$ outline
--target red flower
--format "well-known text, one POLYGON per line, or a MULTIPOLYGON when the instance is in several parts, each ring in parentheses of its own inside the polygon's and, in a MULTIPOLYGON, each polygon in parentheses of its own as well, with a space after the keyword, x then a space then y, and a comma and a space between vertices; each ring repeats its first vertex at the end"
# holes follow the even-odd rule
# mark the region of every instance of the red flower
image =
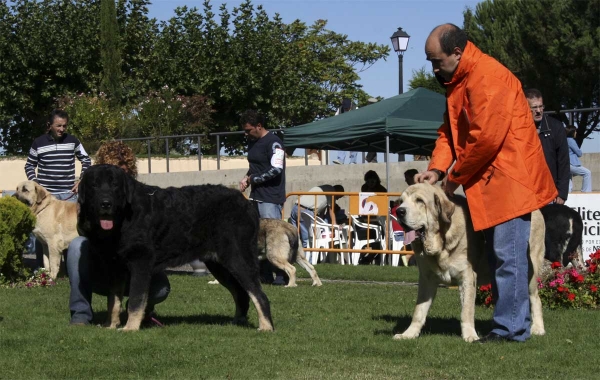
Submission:
POLYGON ((593 292, 597 292, 598 289, 597 286, 593 285, 590 285, 590 291, 593 292))
POLYGON ((573 301, 576 297, 577 296, 573 293, 569 293, 568 295, 568 299, 571 301, 573 301))
POLYGON ((554 269, 561 268, 562 266, 560 262, 554 262, 551 264, 551 268, 554 269))
POLYGON ((485 300, 485 305, 489 305, 492 301, 492 297, 490 296, 488 296, 485 300))
POLYGON ((588 272, 591 274, 592 274, 596 273, 597 269, 597 264, 593 263, 592 262, 589 266, 588 272))
POLYGON ((479 290, 483 292, 490 291, 491 289, 491 284, 486 284, 488 285, 481 285, 479 289, 479 290))
POLYGON ((46 278, 46 273, 44 273, 42 272, 40 277, 43 279, 46 278))
POLYGON ((559 286, 557 289, 558 292, 561 293, 567 291, 567 288, 563 287, 564 286, 559 286))
POLYGON ((47 284, 46 280, 42 280, 41 283, 42 286, 46 286, 46 282, 47 284))
POLYGON ((574 277, 573 280, 576 283, 583 283, 584 279, 584 276, 582 275, 578 275, 574 277))

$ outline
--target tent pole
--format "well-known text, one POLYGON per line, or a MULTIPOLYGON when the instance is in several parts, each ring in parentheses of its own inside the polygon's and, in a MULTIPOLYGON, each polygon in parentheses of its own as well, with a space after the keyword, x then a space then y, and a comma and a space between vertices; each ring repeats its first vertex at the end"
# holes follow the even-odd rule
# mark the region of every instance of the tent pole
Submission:
POLYGON ((386 170, 386 187, 390 192, 390 179, 389 174, 390 176, 389 169, 390 162, 389 158, 390 140, 389 135, 386 135, 386 150, 385 154, 386 170))

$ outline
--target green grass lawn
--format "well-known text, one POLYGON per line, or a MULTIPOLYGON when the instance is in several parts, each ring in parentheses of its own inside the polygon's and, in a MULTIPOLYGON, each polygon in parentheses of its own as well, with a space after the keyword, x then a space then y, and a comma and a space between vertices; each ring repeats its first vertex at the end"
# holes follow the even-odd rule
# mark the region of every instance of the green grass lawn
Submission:
MULTIPOLYGON (((421 337, 411 341, 393 341, 393 334, 402 331, 409 325, 416 297, 417 268, 362 266, 357 267, 323 264, 315 266, 323 280, 359 280, 355 282, 327 281, 319 288, 311 287, 307 280, 300 281, 297 288, 266 286, 276 331, 272 333, 257 332, 257 314, 251 305, 249 327, 230 325, 235 307, 231 296, 221 285, 207 285, 211 277, 198 278, 186 275, 170 275, 172 290, 169 298, 156 309, 166 327, 144 329, 134 333, 112 331, 97 327, 70 327, 68 305, 69 283, 63 279, 54 288, 18 289, 0 289, 0 379, 93 378, 122 379, 204 379, 448 379, 471 378, 491 379, 552 378, 585 379, 599 378, 598 331, 599 315, 597 311, 545 311, 546 336, 534 337, 524 344, 479 345, 465 343, 460 336, 458 290, 441 287, 421 337)), ((491 310, 479 307, 475 310, 479 335, 489 332, 491 310)), ((107 315, 105 297, 95 296, 94 305, 99 322, 107 315)), ((300 268, 297 272, 306 279, 306 273, 300 268)))

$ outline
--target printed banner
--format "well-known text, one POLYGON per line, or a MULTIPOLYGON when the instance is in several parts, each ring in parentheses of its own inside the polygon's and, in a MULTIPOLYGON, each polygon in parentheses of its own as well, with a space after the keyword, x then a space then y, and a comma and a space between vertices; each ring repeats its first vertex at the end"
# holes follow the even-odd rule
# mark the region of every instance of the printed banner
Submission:
POLYGON ((590 254, 600 249, 600 193, 570 193, 565 204, 578 212, 582 218, 583 224, 582 249, 584 260, 589 259, 590 254))
POLYGON ((389 212, 388 195, 375 195, 375 193, 367 192, 359 193, 359 196, 354 195, 350 196, 350 215, 375 215, 384 216, 389 212))

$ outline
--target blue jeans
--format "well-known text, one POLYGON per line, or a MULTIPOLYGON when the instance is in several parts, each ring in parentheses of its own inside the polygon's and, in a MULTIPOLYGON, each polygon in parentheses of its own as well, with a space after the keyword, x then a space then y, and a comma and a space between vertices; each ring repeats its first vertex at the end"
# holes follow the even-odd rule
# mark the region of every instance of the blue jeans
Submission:
MULTIPOLYGON (((570 170, 571 176, 583 176, 583 180, 582 185, 581 192, 592 192, 592 184, 591 171, 588 169, 580 165, 581 166, 570 165, 570 170)), ((569 192, 573 191, 572 190, 572 179, 570 179, 569 184, 569 192)))
MULTIPOLYGON (((338 151, 337 159, 342 165, 343 163, 344 165, 347 152, 345 151, 338 151)), ((352 164, 356 164, 357 158, 357 152, 350 152, 350 159, 349 163, 352 164)))
POLYGON ((282 209, 283 205, 279 204, 270 203, 262 202, 256 202, 260 218, 267 219, 282 219, 282 209))
MULTIPOLYGON (((308 248, 309 234, 308 227, 303 222, 300 216, 300 236, 303 248, 308 248)), ((295 203, 290 212, 291 224, 297 228, 298 224, 298 205, 295 203)), ((311 210, 302 207, 302 211, 313 216, 314 219, 314 212, 311 210)))
POLYGON ((496 301, 493 318, 493 327, 492 332, 506 338, 517 341, 524 341, 529 338, 531 321, 528 284, 528 245, 530 232, 531 214, 526 214, 485 230, 485 248, 488 255, 492 277, 492 286, 493 296, 496 301))
MULTIPOLYGON (((69 300, 69 306, 71 314, 71 323, 78 323, 91 324, 93 317, 93 313, 91 305, 93 292, 105 296, 109 295, 109 275, 112 268, 102 260, 96 260, 89 252, 88 239, 80 235, 69 244, 66 261, 70 284, 71 288, 69 300)), ((170 291, 170 284, 165 272, 160 272, 153 275, 151 279, 150 288, 148 296, 148 304, 146 308, 146 312, 152 312, 155 305, 163 301, 167 298, 170 291)), ((128 295, 129 285, 126 285, 126 295, 128 295)))

